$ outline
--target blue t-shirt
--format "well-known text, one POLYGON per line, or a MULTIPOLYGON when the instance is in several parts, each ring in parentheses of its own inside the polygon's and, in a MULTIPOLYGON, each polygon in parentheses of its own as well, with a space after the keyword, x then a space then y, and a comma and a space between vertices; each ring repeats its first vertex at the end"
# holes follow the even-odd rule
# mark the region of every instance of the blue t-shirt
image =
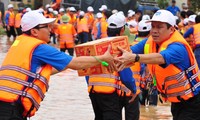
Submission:
POLYGON ((180 13, 180 11, 179 7, 176 6, 172 7, 174 6, 169 6, 165 9, 171 12, 175 17, 179 11, 180 13))
MULTIPOLYGON (((179 69, 184 70, 188 69, 191 65, 190 64, 189 56, 187 50, 183 44, 176 42, 174 43, 173 43, 169 45, 168 45, 167 49, 164 50, 159 53, 163 56, 163 57, 165 60, 165 64, 161 65, 160 66, 164 68, 171 64, 173 64, 179 68, 179 69)), ((133 53, 142 54, 144 54, 144 47, 147 40, 146 38, 145 40, 143 40, 137 44, 133 46, 131 46, 131 49, 133 53)), ((200 86, 199 89, 198 87, 194 93, 195 95, 199 93, 200 89, 200 86)), ((192 83, 192 85, 196 84, 196 81, 193 80, 192 83)), ((190 71, 188 76, 189 78, 192 74, 190 71)))
MULTIPOLYGON (((38 68, 47 64, 51 65, 53 67, 59 71, 61 71, 65 69, 63 68, 67 68, 65 67, 71 62, 72 58, 73 57, 68 55, 63 52, 58 51, 58 50, 51 46, 46 44, 42 44, 37 47, 36 48, 33 52, 31 63, 31 72, 36 72, 38 68)), ((29 81, 32 81, 33 79, 34 78, 29 78, 29 81)))
POLYGON ((189 36, 193 34, 194 30, 194 28, 192 27, 190 28, 185 32, 183 36, 184 38, 188 38, 189 36))

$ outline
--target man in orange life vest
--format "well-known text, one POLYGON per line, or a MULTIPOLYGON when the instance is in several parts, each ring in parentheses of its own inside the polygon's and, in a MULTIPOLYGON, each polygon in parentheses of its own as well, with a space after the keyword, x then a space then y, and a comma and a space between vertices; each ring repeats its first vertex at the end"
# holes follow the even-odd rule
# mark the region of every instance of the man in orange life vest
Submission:
MULTIPOLYGON (((40 102, 44 99, 45 95, 44 95, 47 90, 49 86, 48 83, 50 75, 69 68, 77 70, 78 69, 82 69, 94 66, 100 64, 94 57, 90 56, 85 56, 74 58, 64 53, 59 51, 53 47, 48 45, 50 32, 49 28, 49 24, 55 21, 55 18, 45 18, 42 14, 37 11, 31 11, 24 14, 21 21, 21 25, 23 34, 18 37, 10 48, 4 60, 0 69, 0 120, 25 120, 29 117, 33 116, 40 106, 40 102)), ((110 46, 105 54, 100 56, 96 56, 96 58, 109 63, 108 69, 112 72, 115 70, 117 70, 114 64, 114 60, 110 53, 110 46)))
POLYGON ((147 22, 152 22, 151 36, 135 45, 131 47, 133 53, 125 51, 119 47, 119 48, 123 53, 123 55, 117 58, 118 62, 117 67, 119 67, 119 70, 124 69, 125 65, 131 62, 136 62, 145 63, 149 69, 151 73, 156 80, 157 88, 165 99, 171 102, 171 111, 173 116, 173 120, 188 120, 190 119, 195 120, 199 120, 200 118, 199 114, 200 110, 200 93, 199 95, 200 87, 200 82, 199 69, 194 55, 191 48, 186 41, 178 31, 176 31, 174 27, 175 23, 175 19, 172 13, 168 11, 164 10, 159 10, 153 15, 152 19, 147 22))

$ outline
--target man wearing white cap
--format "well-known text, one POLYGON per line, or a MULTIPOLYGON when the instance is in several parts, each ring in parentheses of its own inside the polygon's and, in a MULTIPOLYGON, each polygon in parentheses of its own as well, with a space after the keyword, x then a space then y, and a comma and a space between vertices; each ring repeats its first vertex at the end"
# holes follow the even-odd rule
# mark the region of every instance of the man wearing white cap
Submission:
POLYGON ((93 26, 94 20, 94 13, 93 15, 94 10, 93 7, 89 6, 87 9, 87 13, 85 15, 86 19, 87 18, 89 30, 89 37, 88 35, 89 39, 87 40, 92 41, 92 37, 91 34, 93 26))
POLYGON ((186 41, 179 32, 175 30, 174 26, 176 22, 175 23, 174 15, 170 12, 166 10, 158 10, 148 22, 151 22, 152 26, 151 32, 151 36, 146 40, 144 40, 135 45, 131 47, 132 53, 119 48, 123 53, 123 55, 117 58, 119 70, 123 69, 125 65, 129 64, 131 62, 136 62, 145 63, 156 81, 157 88, 165 100, 171 101, 171 111, 173 116, 173 120, 187 120, 191 119, 195 120, 199 120, 200 118, 199 114, 200 110, 200 93, 199 95, 200 87, 200 81, 199 70, 198 65, 195 59, 194 53, 186 41))
POLYGON ((101 21, 102 16, 103 17, 101 13, 99 12, 96 14, 96 18, 93 25, 92 32, 91 34, 93 35, 93 39, 96 40, 97 39, 98 27, 101 21))
POLYGON ((11 4, 8 5, 8 10, 5 15, 5 23, 6 27, 7 39, 10 40, 11 34, 13 36, 13 40, 15 40, 16 36, 14 25, 15 25, 15 14, 13 10, 14 10, 13 7, 13 5, 11 4))
MULTIPOLYGON (((127 68, 122 71, 118 72, 114 72, 113 74, 102 74, 94 76, 89 76, 88 81, 89 94, 92 104, 95 115, 95 120, 122 120, 122 108, 125 106, 126 115, 125 116, 127 120, 138 120, 139 118, 139 108, 138 99, 133 102, 133 101, 136 96, 131 93, 136 93, 136 91, 135 82, 132 76, 132 72, 130 68, 127 68), (129 89, 125 90, 123 89, 126 84, 129 89), (125 94, 130 94, 127 98, 125 94), (121 83, 121 79, 123 83, 125 84, 121 83), (103 84, 98 84, 101 83, 103 84)), ((118 13, 111 15, 108 19, 108 33, 109 37, 117 36, 121 36, 123 34, 125 22, 125 16, 119 13, 118 13)))
MULTIPOLYGON (((1 66, 0 71, 0 111, 1 109, 0 118, 2 120, 25 120, 29 117, 33 116, 40 106, 40 102, 44 99, 45 95, 44 95, 47 90, 49 86, 48 83, 50 75, 69 68, 77 70, 78 69, 83 69, 101 64, 94 57, 90 56, 86 56, 74 58, 71 56, 67 55, 63 52, 58 51, 57 49, 47 44, 50 41, 49 36, 50 35, 49 24, 55 21, 55 18, 46 18, 41 14, 36 11, 31 11, 23 15, 21 23, 22 30, 24 34, 20 35, 15 41, 8 52, 1 66), (52 70, 52 67, 56 69, 52 70)), ((109 70, 112 72, 115 68, 113 58, 110 54, 110 47, 108 47, 108 51, 103 55, 95 57, 98 59, 108 62, 109 66, 109 70)))
POLYGON ((76 9, 74 7, 70 7, 69 10, 68 12, 67 10, 67 15, 70 19, 69 18, 69 23, 73 24, 74 26, 76 23, 76 9))
POLYGON ((196 23, 196 24, 189 28, 184 35, 184 38, 190 38, 191 34, 193 37, 193 48, 195 56, 197 62, 199 67, 200 67, 200 53, 199 55, 200 51, 200 41, 199 37, 200 39, 199 35, 200 29, 199 30, 200 24, 200 15, 192 15, 189 17, 189 21, 191 17, 191 21, 194 16, 195 18, 194 22, 196 23))

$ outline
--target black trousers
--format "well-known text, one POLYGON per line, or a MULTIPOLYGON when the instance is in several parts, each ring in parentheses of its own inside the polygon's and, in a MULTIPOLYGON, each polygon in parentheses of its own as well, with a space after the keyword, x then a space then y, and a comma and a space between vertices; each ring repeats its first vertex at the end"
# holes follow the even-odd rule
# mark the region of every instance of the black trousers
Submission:
POLYGON ((195 96, 186 101, 182 100, 181 102, 177 103, 172 103, 171 106, 171 111, 173 116, 173 120, 200 120, 200 94, 199 94, 195 96))
POLYGON ((27 120, 27 118, 24 118, 22 115, 23 111, 23 107, 20 105, 16 103, 9 103, 0 101, 0 120, 27 120))
POLYGON ((133 102, 129 103, 129 100, 133 97, 127 96, 122 96, 120 101, 121 107, 121 111, 124 106, 125 112, 125 120, 139 120, 140 115, 139 104, 139 96, 137 96, 133 102))
POLYGON ((92 93, 92 91, 89 95, 89 96, 91 100, 95 116, 95 119, 93 120, 122 120, 122 115, 120 107, 120 98, 117 93, 117 92, 112 93, 108 94, 98 93, 92 93))
POLYGON ((8 37, 11 37, 12 34, 14 38, 15 36, 16 38, 16 34, 14 26, 10 26, 10 30, 7 29, 7 26, 6 28, 6 32, 8 37))

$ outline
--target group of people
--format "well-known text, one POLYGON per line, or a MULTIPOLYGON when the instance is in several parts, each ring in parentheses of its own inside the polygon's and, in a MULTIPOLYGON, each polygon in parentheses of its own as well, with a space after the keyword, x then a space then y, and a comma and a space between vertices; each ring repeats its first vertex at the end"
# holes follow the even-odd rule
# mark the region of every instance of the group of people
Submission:
MULTIPOLYGON (((110 74, 103 74, 86 76, 88 86, 88 90, 95 116, 95 120, 122 120, 122 108, 125 108, 125 120, 138 120, 140 115, 139 106, 139 100, 142 105, 146 104, 145 99, 151 96, 153 100, 148 103, 157 106, 157 93, 159 92, 164 101, 170 101, 172 115, 174 120, 196 120, 200 119, 198 113, 200 110, 200 97, 199 52, 199 26, 198 22, 199 16, 191 17, 189 15, 187 19, 194 18, 196 25, 191 26, 184 34, 182 31, 189 23, 185 24, 184 20, 178 24, 175 16, 167 10, 157 10, 151 19, 149 15, 142 15, 142 11, 128 11, 127 17, 120 11, 115 10, 109 11, 106 5, 102 5, 99 9, 102 13, 93 14, 93 9, 91 6, 87 8, 88 13, 81 11, 77 12, 74 7, 68 7, 66 14, 63 8, 59 8, 59 14, 48 5, 46 5, 46 11, 42 9, 27 11, 22 16, 20 20, 20 28, 22 33, 15 39, 6 56, 0 69, 0 119, 5 120, 25 120, 29 117, 33 116, 40 106, 41 101, 45 98, 45 93, 49 87, 48 83, 50 75, 55 74, 68 68, 77 70, 85 69, 102 63, 98 61, 104 61, 108 63, 107 69, 109 70, 110 74), (107 37, 120 36, 127 35, 131 46, 131 52, 126 51, 117 46, 122 55, 114 58, 110 53, 110 45, 107 50, 103 55, 97 56, 90 56, 72 57, 74 52, 75 38, 79 39, 81 44, 88 41, 107 37), (48 44, 50 41, 50 36, 57 36, 60 47, 60 52, 56 48, 48 44), (192 35, 193 46, 189 45, 185 38, 192 35), (69 55, 65 54, 65 50, 68 50, 69 55), (53 17, 52 15, 58 15, 53 17)), ((12 11, 13 7, 10 3, 6 17, 7 21, 6 26, 7 31, 12 33, 14 29, 11 25, 13 18, 17 18, 12 11)))

